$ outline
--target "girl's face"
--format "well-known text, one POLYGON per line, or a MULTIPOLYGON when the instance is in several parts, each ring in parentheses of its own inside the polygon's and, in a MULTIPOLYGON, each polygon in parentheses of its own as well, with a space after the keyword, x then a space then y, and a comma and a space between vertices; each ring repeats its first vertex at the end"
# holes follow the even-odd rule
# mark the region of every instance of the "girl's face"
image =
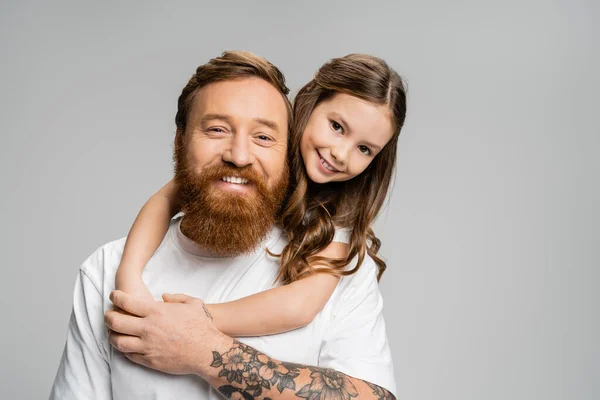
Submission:
POLYGON ((388 106, 372 103, 343 93, 339 93, 321 103, 313 110, 302 136, 300 145, 300 149, 309 178, 316 183, 323 183, 350 180, 364 171, 375 157, 393 136, 393 127, 391 113, 388 106))

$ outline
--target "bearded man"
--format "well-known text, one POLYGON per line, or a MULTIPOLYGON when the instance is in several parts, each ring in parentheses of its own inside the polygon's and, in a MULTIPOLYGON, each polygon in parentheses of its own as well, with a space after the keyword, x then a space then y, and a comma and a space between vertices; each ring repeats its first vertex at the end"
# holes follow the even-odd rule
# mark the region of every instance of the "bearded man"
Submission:
POLYGON ((276 216, 283 203, 288 186, 287 143, 292 113, 283 76, 279 70, 263 58, 245 52, 227 52, 198 68, 179 98, 176 120, 175 155, 175 178, 181 198, 184 216, 173 220, 166 237, 144 270, 144 280, 153 295, 178 292, 192 295, 163 295, 164 302, 149 301, 114 290, 115 276, 124 247, 124 239, 101 246, 81 267, 75 288, 74 305, 63 355, 50 397, 54 399, 218 399, 223 398, 265 399, 298 398, 332 400, 359 398, 392 399, 395 389, 391 359, 381 312, 381 297, 378 290, 374 263, 369 258, 356 274, 343 278, 323 311, 306 327, 282 334, 235 340, 215 329, 201 299, 213 303, 231 301, 272 287, 279 268, 278 259, 269 255, 265 249, 277 254, 286 244, 286 236, 275 225, 276 216), (120 311, 113 312, 111 301, 120 311))

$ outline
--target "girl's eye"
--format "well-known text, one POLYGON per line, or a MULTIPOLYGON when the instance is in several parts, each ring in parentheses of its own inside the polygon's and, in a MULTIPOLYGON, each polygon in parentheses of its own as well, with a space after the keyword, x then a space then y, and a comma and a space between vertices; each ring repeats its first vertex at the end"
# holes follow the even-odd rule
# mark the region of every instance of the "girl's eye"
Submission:
POLYGON ((368 147, 364 145, 359 145, 361 146, 358 146, 360 152, 365 155, 371 155, 371 151, 368 147))
POLYGON ((334 131, 341 133, 343 133, 343 127, 337 122, 332 120, 331 122, 331 126, 334 131))

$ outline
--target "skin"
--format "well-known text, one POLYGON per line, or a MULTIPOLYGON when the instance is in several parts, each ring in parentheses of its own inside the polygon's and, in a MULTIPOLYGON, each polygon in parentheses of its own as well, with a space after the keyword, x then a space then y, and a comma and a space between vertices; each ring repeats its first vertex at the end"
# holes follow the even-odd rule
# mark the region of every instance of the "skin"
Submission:
MULTIPOLYGON (((183 295, 163 295, 164 302, 157 302, 120 291, 113 291, 110 297, 116 309, 105 313, 105 322, 109 330, 109 342, 133 362, 170 374, 196 374, 229 398, 260 399, 314 399, 349 400, 353 398, 391 400, 395 397, 384 388, 330 369, 284 362, 273 359, 229 337, 216 328, 210 313, 202 300, 183 295)), ((264 178, 267 185, 274 185, 285 162, 287 114, 281 95, 272 87, 258 78, 212 83, 197 94, 184 136, 192 164, 199 175, 205 168, 224 162, 240 167, 250 166, 264 178)), ((384 115, 375 105, 342 98, 344 126, 348 135, 333 136, 325 141, 318 138, 323 127, 323 116, 330 117, 325 103, 306 134, 306 150, 318 149, 334 159, 340 169, 332 175, 331 180, 347 180, 364 170, 370 161, 355 167, 351 150, 357 146, 364 146, 364 135, 368 136, 368 127, 349 115, 364 106, 370 109, 373 123, 381 122, 384 115)), ((254 190, 250 185, 235 185, 218 180, 214 183, 216 189, 226 191, 233 195, 254 190)), ((383 139, 377 135, 368 140, 384 147, 383 139)), ((373 131, 379 131, 379 126, 373 125, 373 131)))
POLYGON ((313 181, 319 183, 325 183, 335 181, 345 181, 355 177, 364 171, 393 135, 393 128, 389 106, 376 104, 345 94, 339 93, 316 107, 310 117, 302 137, 300 148, 309 178, 313 181), (322 163, 323 158, 335 171, 328 170, 322 163))
POLYGON ((394 396, 384 388, 330 369, 284 362, 272 358, 221 333, 215 326, 202 300, 181 294, 163 294, 164 302, 156 302, 119 291, 112 291, 110 298, 114 305, 126 313, 109 310, 105 315, 105 322, 110 329, 109 342, 130 360, 147 367, 171 374, 195 374, 206 381, 228 398, 253 400, 262 399, 298 400, 298 398, 330 400, 372 399, 385 400, 395 400, 394 396))
MULTIPOLYGON (((240 168, 250 166, 262 177, 270 189, 279 178, 286 159, 287 141, 287 110, 281 94, 271 85, 258 77, 212 83, 203 88, 197 93, 188 120, 184 137, 190 161, 199 175, 204 168, 227 162, 240 168)), ((238 193, 245 193, 253 190, 252 185, 242 185, 216 181, 215 187, 233 194, 238 193)))

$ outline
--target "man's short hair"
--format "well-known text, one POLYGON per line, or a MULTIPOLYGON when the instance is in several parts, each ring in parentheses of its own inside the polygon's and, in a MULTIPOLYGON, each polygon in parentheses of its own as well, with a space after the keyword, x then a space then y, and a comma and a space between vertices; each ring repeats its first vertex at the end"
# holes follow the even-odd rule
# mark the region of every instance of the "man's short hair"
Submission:
POLYGON ((249 52, 239 51, 226 51, 219 57, 213 58, 207 63, 198 67, 195 73, 184 88, 178 100, 178 110, 175 119, 177 129, 181 134, 185 131, 187 120, 195 95, 202 87, 215 82, 247 78, 256 77, 263 79, 275 87, 281 94, 285 102, 288 113, 288 134, 292 121, 292 106, 287 96, 289 90, 285 83, 285 78, 280 70, 266 59, 249 52))

